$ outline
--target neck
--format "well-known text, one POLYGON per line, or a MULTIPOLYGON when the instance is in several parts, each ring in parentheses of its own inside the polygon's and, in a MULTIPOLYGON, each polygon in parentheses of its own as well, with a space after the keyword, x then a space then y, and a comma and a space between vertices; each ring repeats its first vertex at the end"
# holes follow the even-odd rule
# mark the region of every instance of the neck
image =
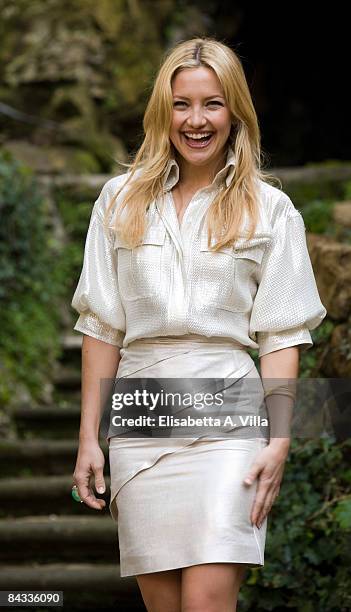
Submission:
POLYGON ((179 166, 180 174, 180 178, 179 182, 183 185, 196 190, 203 187, 210 185, 219 171, 224 168, 227 154, 227 150, 214 161, 213 160, 208 164, 200 166, 197 166, 188 162, 182 157, 178 155, 176 156, 176 160, 179 166))

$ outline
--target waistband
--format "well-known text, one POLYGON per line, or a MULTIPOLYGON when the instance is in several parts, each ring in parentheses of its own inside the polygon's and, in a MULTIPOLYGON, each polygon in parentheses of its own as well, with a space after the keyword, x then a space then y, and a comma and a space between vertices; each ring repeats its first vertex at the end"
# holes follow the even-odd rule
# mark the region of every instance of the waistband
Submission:
POLYGON ((220 348, 229 348, 233 350, 239 350, 247 352, 247 347, 232 339, 216 336, 208 337, 197 334, 186 334, 188 335, 176 336, 160 336, 148 338, 142 338, 132 341, 128 346, 126 350, 135 348, 139 346, 142 347, 159 347, 160 345, 165 346, 183 346, 191 348, 193 346, 199 346, 203 347, 205 345, 217 346, 220 348))

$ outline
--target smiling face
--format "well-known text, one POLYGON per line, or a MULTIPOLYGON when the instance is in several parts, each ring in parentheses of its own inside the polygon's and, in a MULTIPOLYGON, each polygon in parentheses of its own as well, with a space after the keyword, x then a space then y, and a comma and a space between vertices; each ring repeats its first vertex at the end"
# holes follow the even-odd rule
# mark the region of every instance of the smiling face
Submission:
POLYGON ((224 97, 224 93, 217 75, 212 69, 202 66, 197 68, 183 69, 173 78, 172 86, 173 100, 173 114, 170 135, 170 139, 178 153, 185 163, 197 166, 217 166, 227 148, 227 143, 231 128, 231 113, 224 97), (198 139, 201 134, 205 138, 198 139), (193 140, 190 135, 194 136, 193 140))

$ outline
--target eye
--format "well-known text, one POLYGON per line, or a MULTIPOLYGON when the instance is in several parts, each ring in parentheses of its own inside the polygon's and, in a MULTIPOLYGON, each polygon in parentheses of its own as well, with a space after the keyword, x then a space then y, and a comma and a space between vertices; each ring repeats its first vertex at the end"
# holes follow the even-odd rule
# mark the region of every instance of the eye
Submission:
MULTIPOLYGON (((212 100, 207 103, 207 105, 214 105, 223 106, 223 105, 220 101, 216 100, 212 100)), ((187 103, 184 101, 175 101, 174 104, 174 106, 182 105, 186 105, 187 103)))

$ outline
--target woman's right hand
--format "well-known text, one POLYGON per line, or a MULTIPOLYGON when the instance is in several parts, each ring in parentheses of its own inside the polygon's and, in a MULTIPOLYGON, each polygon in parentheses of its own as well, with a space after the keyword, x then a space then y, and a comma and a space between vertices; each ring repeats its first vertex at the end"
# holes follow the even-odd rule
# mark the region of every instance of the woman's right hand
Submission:
POLYGON ((103 472, 105 460, 103 452, 97 441, 84 442, 80 441, 78 451, 75 469, 73 475, 73 482, 77 485, 79 495, 86 505, 97 510, 101 510, 106 506, 106 502, 102 499, 96 498, 92 487, 91 480, 94 476, 95 488, 98 493, 104 493, 106 489, 104 479, 103 472))

